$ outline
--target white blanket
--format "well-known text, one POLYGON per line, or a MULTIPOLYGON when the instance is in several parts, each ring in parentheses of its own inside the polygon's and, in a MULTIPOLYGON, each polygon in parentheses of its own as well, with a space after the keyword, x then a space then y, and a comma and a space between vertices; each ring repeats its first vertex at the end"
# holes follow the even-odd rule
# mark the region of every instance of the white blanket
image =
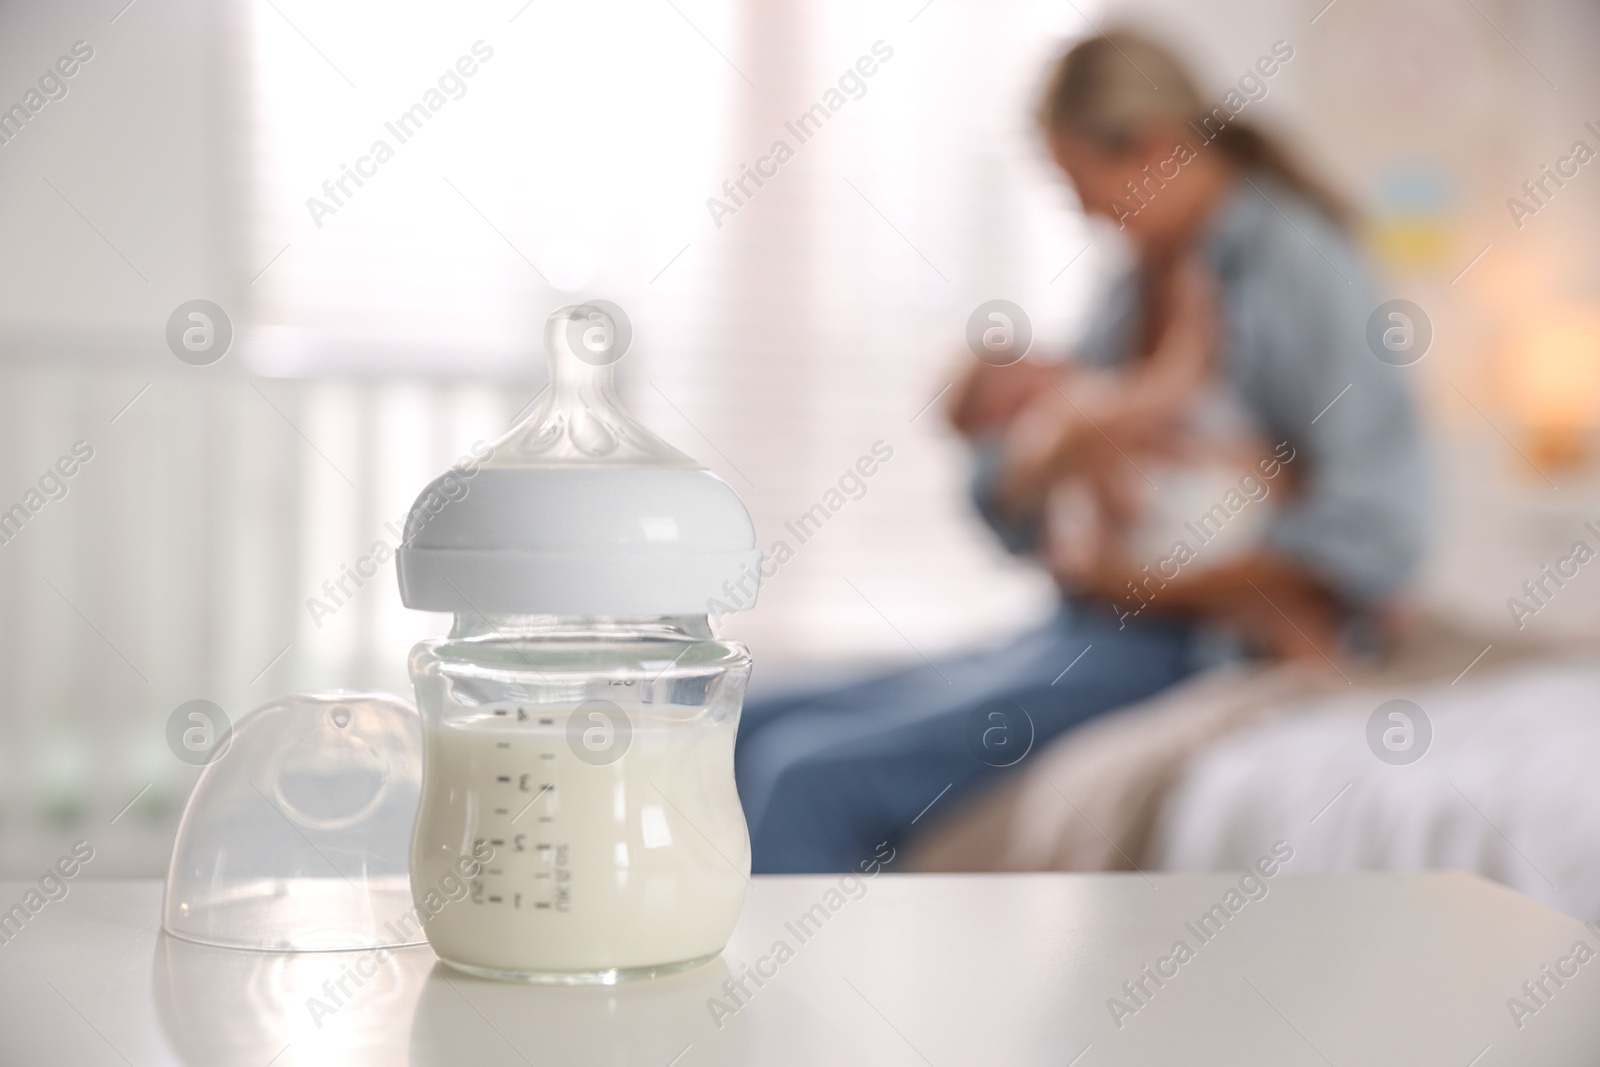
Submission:
POLYGON ((1194 755, 1162 806, 1148 859, 1163 869, 1234 869, 1246 867, 1279 838, 1296 849, 1288 873, 1455 867, 1483 874, 1578 918, 1600 922, 1600 669, 1571 662, 1542 663, 1493 675, 1377 691, 1370 689, 1309 700, 1291 713, 1223 738, 1194 755), (1420 705, 1432 725, 1432 742, 1420 761, 1395 766, 1378 758, 1368 743, 1368 720, 1379 704, 1398 697, 1420 705))

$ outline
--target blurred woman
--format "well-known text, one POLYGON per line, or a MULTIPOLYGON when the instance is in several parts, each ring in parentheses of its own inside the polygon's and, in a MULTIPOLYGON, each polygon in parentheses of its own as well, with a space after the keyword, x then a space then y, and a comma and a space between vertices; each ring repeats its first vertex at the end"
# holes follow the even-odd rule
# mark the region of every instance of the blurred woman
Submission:
POLYGON ((913 828, 921 831, 962 798, 1078 722, 1156 693, 1210 662, 1238 652, 1336 665, 1359 634, 1372 634, 1423 552, 1429 488, 1420 435, 1401 370, 1377 359, 1365 346, 1366 323, 1375 306, 1343 206, 1270 138, 1238 120, 1221 125, 1180 63, 1158 44, 1122 31, 1076 44, 1060 61, 1040 109, 1041 133, 1086 212, 1118 223, 1130 240, 1137 264, 1107 295, 1072 359, 1062 365, 976 366, 956 389, 950 417, 978 451, 977 506, 1010 548, 1037 556, 1063 591, 1062 607, 1050 622, 1006 647, 836 690, 750 705, 741 726, 737 763, 758 872, 854 870, 913 828))

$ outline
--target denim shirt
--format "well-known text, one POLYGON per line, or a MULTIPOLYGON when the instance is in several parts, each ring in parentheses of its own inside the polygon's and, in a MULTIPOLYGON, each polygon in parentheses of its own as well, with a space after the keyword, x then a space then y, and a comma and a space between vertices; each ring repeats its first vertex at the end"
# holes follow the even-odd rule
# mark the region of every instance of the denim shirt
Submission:
MULTIPOLYGON (((1215 213, 1200 243, 1200 254, 1213 273, 1220 294, 1219 357, 1222 372, 1273 446, 1284 441, 1295 449, 1299 489, 1276 513, 1266 535, 1266 550, 1302 565, 1354 607, 1375 605, 1399 590, 1417 566, 1425 549, 1433 501, 1429 465, 1407 378, 1415 369, 1380 362, 1366 344, 1367 321, 1377 305, 1362 258, 1351 239, 1297 194, 1263 173, 1245 174, 1215 213)), ((1135 358, 1142 310, 1141 280, 1135 272, 1121 279, 1106 296, 1074 354, 1080 362, 1114 367, 1135 358)), ((1029 551, 1038 532, 998 521, 989 503, 999 462, 994 447, 980 445, 975 493, 981 512, 1012 551, 1029 551)))

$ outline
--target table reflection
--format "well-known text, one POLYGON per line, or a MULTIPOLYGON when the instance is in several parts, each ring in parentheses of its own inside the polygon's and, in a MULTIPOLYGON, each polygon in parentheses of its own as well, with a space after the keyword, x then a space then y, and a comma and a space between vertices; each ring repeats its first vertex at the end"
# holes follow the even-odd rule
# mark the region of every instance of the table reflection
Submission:
POLYGON ((279 1067, 458 1064, 469 1056, 475 1067, 535 1063, 730 1065, 745 1061, 745 1022, 739 1014, 714 1019, 708 1006, 732 976, 722 959, 685 973, 611 986, 552 986, 494 982, 460 974, 439 963, 430 948, 318 953, 274 953, 231 950, 187 942, 162 933, 154 957, 153 987, 159 1021, 182 1062, 191 1067, 279 1067))

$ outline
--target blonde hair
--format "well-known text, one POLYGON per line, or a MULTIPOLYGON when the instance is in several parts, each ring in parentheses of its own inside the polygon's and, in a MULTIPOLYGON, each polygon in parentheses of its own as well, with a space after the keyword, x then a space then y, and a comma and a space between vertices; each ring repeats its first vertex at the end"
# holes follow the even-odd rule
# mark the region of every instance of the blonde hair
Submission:
POLYGON ((1348 203, 1309 171, 1281 142, 1253 125, 1233 119, 1220 124, 1216 116, 1227 111, 1207 107, 1190 72, 1172 52, 1136 31, 1117 30, 1078 42, 1062 56, 1049 81, 1036 117, 1047 136, 1063 132, 1080 136, 1115 152, 1130 151, 1149 137, 1160 123, 1186 124, 1201 137, 1200 147, 1210 144, 1239 167, 1265 172, 1304 198, 1339 226, 1349 226, 1353 220, 1348 203))

